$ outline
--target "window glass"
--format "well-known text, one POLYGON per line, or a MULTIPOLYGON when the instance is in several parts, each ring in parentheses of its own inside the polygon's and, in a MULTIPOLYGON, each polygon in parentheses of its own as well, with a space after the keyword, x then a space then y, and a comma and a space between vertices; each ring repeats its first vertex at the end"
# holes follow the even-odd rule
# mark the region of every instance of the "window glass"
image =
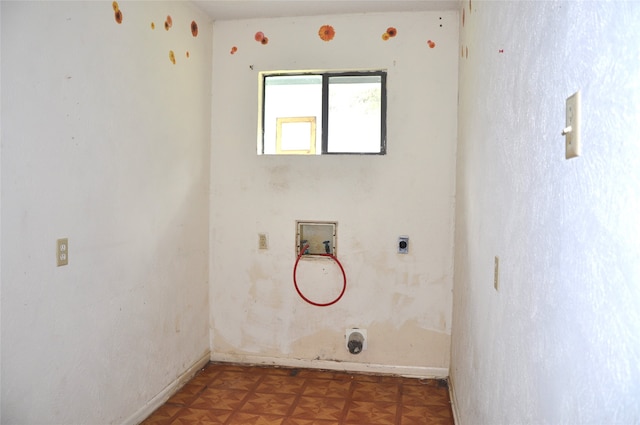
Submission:
POLYGON ((379 153, 380 149, 381 125, 381 76, 376 75, 372 76, 351 76, 329 77, 328 148, 328 152, 338 153, 379 153))
POLYGON ((363 72, 268 74, 262 74, 263 101, 261 112, 261 134, 258 149, 259 154, 319 155, 324 154, 386 154, 386 73, 382 71, 363 72))
MULTIPOLYGON (((316 140, 320 140, 322 108, 322 75, 287 75, 283 76, 269 76, 264 79, 264 116, 263 120, 264 130, 264 154, 275 154, 279 119, 281 124, 280 128, 284 136, 295 131, 300 135, 302 123, 297 125, 293 118, 315 117, 316 140), (283 120, 291 119, 288 123, 282 124, 283 120)), ((292 141, 291 137, 283 138, 284 143, 290 146, 306 145, 304 141, 292 141)))

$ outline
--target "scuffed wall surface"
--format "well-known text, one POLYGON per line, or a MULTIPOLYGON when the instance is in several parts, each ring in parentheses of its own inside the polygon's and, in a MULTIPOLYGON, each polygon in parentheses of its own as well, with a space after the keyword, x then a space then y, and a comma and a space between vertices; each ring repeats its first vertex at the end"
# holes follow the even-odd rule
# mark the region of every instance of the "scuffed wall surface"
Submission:
POLYGON ((108 2, 2 2, 2 268, 2 338, 2 423, 57 424, 96 424, 123 423, 208 352, 208 196, 210 116, 211 23, 201 13, 184 3, 121 1, 117 8, 108 2), (63 237, 69 237, 69 265, 56 268, 55 241, 63 237), (189 25, 198 20, 200 36, 194 38, 189 25), (169 15, 174 23, 168 32, 162 25, 169 15), (176 65, 170 61, 170 50, 175 51, 176 65))
MULTIPOLYGON (((211 344, 214 357, 241 361, 266 359, 279 364, 290 364, 292 360, 353 362, 393 367, 436 368, 446 375, 449 361, 451 298, 453 271, 453 222, 456 119, 458 17, 456 12, 338 16, 214 22, 214 37, 211 210, 211 344), (388 155, 380 156, 277 157, 256 155, 256 134, 258 106, 258 72, 299 69, 388 69, 388 155), (331 307, 319 308, 305 303, 296 293, 291 276, 295 258, 295 220, 326 220, 338 222, 338 255, 349 280, 344 298, 331 307), (345 349, 344 330, 353 327, 368 328, 368 349, 355 357, 345 349), (396 254, 397 236, 410 235, 410 255, 396 254), (269 233, 269 250, 258 250, 258 232, 269 233), (331 25, 336 33, 328 32, 324 41, 318 31, 324 25, 331 25), (394 37, 384 35, 392 26, 397 32, 394 37), (253 38, 260 31, 262 43, 253 38)), ((317 262, 298 271, 298 280, 321 302, 334 298, 342 277, 334 264, 317 262)))
POLYGON ((633 2, 474 2, 465 1, 461 11, 460 70, 459 143, 458 147, 454 303, 451 372, 461 424, 567 423, 586 424, 627 424, 640 422, 640 219, 640 45, 640 4, 633 2), (576 159, 564 160, 564 99, 577 90, 582 89, 583 155, 576 159), (493 256, 500 255, 500 291, 493 290, 493 256))

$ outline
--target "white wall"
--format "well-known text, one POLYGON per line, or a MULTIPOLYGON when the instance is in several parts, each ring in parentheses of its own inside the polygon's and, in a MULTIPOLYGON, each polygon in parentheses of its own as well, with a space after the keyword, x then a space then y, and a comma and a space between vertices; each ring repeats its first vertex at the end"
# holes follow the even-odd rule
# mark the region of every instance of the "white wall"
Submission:
MULTIPOLYGON (((355 15, 215 22, 214 29, 210 281, 212 358, 216 359, 353 369, 361 368, 421 375, 448 375, 453 267, 453 227, 456 124, 458 12, 355 15), (379 156, 276 157, 256 155, 256 132, 258 108, 258 75, 259 71, 307 69, 381 69, 388 70, 388 155, 379 156), (331 307, 321 308, 306 304, 295 292, 291 275, 295 259, 295 220, 326 220, 338 222, 338 256, 347 272, 348 284, 344 298, 331 307), (368 329, 368 350, 355 357, 344 348, 344 331, 351 326, 368 329), (399 255, 395 252, 398 235, 410 235, 410 255, 399 255), (336 37, 326 43, 318 37, 318 29, 326 23, 335 27, 336 37), (268 233, 270 246, 266 252, 257 250, 259 232, 268 233), (399 35, 385 42, 380 38, 389 26, 396 27, 399 35), (266 46, 254 41, 254 33, 261 30, 270 40, 266 46), (437 43, 432 50, 426 43, 430 38, 437 43), (239 50, 230 55, 233 45, 239 50)), ((324 303, 338 294, 341 277, 332 263, 304 263, 297 274, 304 292, 324 303)))
POLYGON ((506 2, 464 1, 465 24, 461 31, 459 139, 457 181, 455 278, 451 373, 461 424, 567 423, 586 424, 627 424, 640 422, 640 188, 640 7, 640 2, 506 2), (580 88, 583 94, 583 155, 576 159, 564 160, 564 99, 580 88), (493 256, 500 255, 500 290, 493 290, 493 256))
POLYGON ((208 207, 210 111, 211 22, 185 3, 121 2, 123 24, 116 24, 111 2, 46 2, 2 2, 2 169, 2 330, 2 421, 8 423, 119 423, 135 421, 140 409, 202 357, 208 358, 208 234, 208 207), (55 240, 69 237, 70 257, 68 267, 55 267, 55 240), (193 18, 199 23, 199 36, 194 38, 189 27, 193 18), (173 27, 168 33, 163 26, 166 15, 173 17, 173 27), (177 64, 169 62, 169 49, 176 51, 177 64))

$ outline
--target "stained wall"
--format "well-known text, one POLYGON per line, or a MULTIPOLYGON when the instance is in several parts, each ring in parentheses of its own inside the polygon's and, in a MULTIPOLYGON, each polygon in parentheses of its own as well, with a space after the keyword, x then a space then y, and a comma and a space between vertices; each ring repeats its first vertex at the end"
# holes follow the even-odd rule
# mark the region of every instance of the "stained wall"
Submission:
POLYGON ((519 2, 464 1, 461 11, 459 129, 456 202, 455 275, 453 309, 451 376, 460 424, 567 423, 592 424, 628 424, 640 421, 640 237, 640 46, 640 4, 632 2, 519 2), (579 89, 582 96, 582 156, 566 161, 564 149, 565 99, 579 89), (499 289, 494 290, 494 256, 500 256, 499 289))
MULTIPOLYGON (((210 262, 211 346, 213 359, 286 365, 373 370, 425 376, 447 376, 451 326, 451 296, 453 273, 453 227, 456 130, 458 17, 456 12, 345 15, 214 22, 211 175, 210 262), (387 156, 257 156, 258 80, 260 71, 309 70, 384 69, 388 72, 387 156), (292 275, 295 260, 296 220, 336 221, 338 225, 338 256, 349 279, 344 297, 333 306, 321 308, 305 303, 295 292, 292 275), (345 349, 345 328, 367 328, 368 349, 355 357, 345 349), (410 236, 410 254, 396 254, 398 235, 410 236), (332 25, 336 37, 324 42, 317 33, 322 25, 332 25), (258 250, 258 233, 268 233, 269 250, 258 250), (260 31, 269 39, 267 44, 256 42, 253 35, 260 31), (385 41, 382 36, 392 26, 398 34, 385 41)), ((302 264, 297 273, 302 291, 319 302, 329 301, 339 293, 342 278, 336 265, 328 261, 302 264)))
POLYGON ((211 33, 210 20, 185 2, 120 2, 119 15, 110 2, 45 2, 1 2, 2 201, 1 258, 1 407, 3 423, 139 423, 149 404, 196 362, 209 359, 208 323, 208 225, 211 33), (56 238, 69 239, 69 265, 56 268, 56 238), (198 37, 192 34, 191 21, 198 23, 198 37), (170 30, 163 28, 168 15, 172 17, 170 30), (169 58, 173 50, 176 64, 169 58))

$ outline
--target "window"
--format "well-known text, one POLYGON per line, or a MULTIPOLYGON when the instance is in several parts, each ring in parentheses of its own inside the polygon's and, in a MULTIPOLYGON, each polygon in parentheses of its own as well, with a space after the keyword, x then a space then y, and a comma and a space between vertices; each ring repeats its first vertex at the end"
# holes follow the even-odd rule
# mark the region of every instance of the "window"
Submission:
POLYGON ((283 73, 261 73, 262 104, 260 113, 258 154, 312 155, 331 154, 386 154, 386 71, 364 71, 363 72, 283 73))

